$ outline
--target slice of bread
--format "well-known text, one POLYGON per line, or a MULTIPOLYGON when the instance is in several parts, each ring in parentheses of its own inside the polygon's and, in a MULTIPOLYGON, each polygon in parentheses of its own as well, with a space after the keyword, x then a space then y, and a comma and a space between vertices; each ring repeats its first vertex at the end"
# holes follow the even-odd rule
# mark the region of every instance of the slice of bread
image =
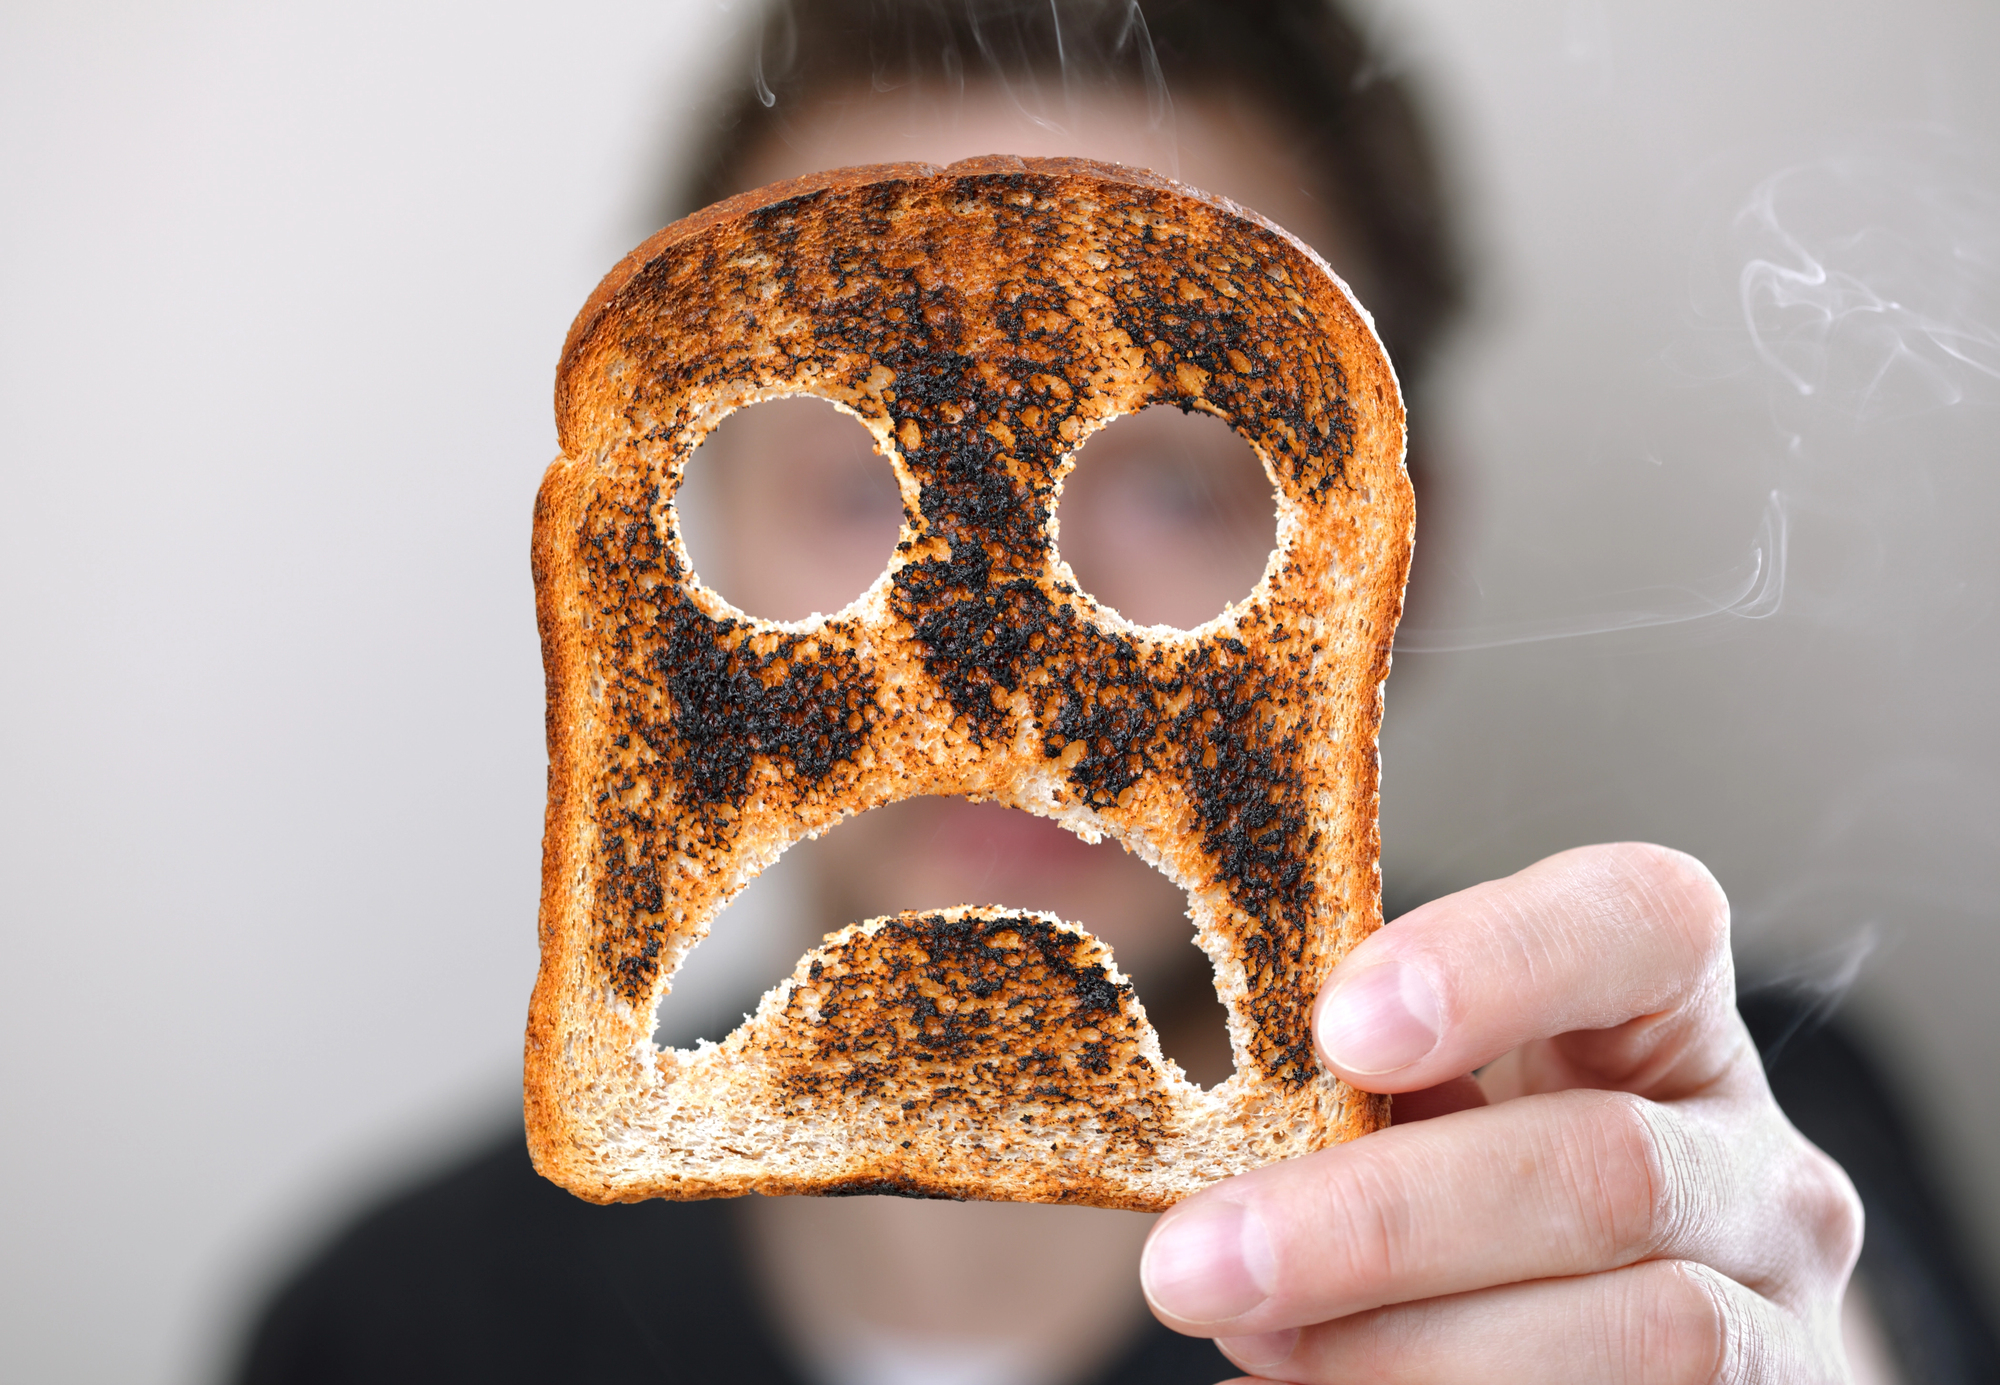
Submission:
POLYGON ((1308 1016, 1329 969, 1379 924, 1376 735, 1414 524, 1400 393, 1368 316, 1311 250, 1253 213, 1143 171, 1079 161, 992 157, 949 166, 885 165, 821 174, 738 196, 665 229, 626 258, 591 295, 565 342, 555 394, 561 447, 536 502, 533 561, 547 680, 550 769, 537 979, 526 1043, 526 1121, 536 1167, 591 1200, 862 1191, 1161 1209, 1214 1180, 1379 1128, 1388 1101, 1348 1088, 1316 1063, 1308 1016), (1236 1075, 1204 1092, 1164 1058, 1142 1008, 1102 943, 1061 921, 993 907, 891 917, 832 934, 725 1042, 685 1052, 655 1046, 653 1014, 681 961, 731 897, 794 842, 865 810, 922 793, 988 798, 1127 845, 1182 886, 1228 1013, 1236 1075), (672 497, 690 453, 736 407, 794 393, 826 398, 861 419, 897 471, 907 507, 902 539, 884 576, 838 615, 782 625, 748 617, 698 582, 679 536, 672 497), (1193 632, 1135 626, 1082 591, 1057 552, 1051 517, 1071 453, 1109 419, 1159 401, 1219 415, 1256 447, 1278 492, 1277 548, 1254 592, 1193 632))

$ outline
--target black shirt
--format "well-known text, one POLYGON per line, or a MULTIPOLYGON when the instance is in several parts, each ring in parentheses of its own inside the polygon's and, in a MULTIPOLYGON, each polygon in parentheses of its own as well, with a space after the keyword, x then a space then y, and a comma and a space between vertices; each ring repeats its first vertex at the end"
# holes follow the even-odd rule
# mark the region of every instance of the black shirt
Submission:
MULTIPOLYGON (((575 1380, 604 1385, 728 1382, 732 1385, 807 1385, 759 1301, 743 1259, 736 1202, 645 1203, 601 1208, 577 1199, 534 1174, 518 1130, 364 1217, 308 1262, 267 1306, 245 1350, 237 1385, 505 1385, 575 1380)), ((1746 995, 1742 1006, 1781 1105, 1800 1130, 1849 1170, 1866 1208, 1867 1238, 1859 1266, 1905 1378, 1920 1385, 1963 1385, 2000 1380, 2000 1355, 1975 1282, 1897 1096, 1852 1035, 1823 1021, 1823 998, 1767 990, 1746 995)), ((1148 1325, 1098 1385, 1209 1385, 1236 1373, 1210 1343, 1148 1325)))
MULTIPOLYGON (((750 1281, 737 1228, 742 1211, 737 1201, 657 1202, 601 1207, 581 1201, 535 1174, 518 1131, 435 1180, 386 1204, 346 1231, 281 1291, 262 1317, 237 1380, 244 1385, 471 1385, 589 1381, 593 1385, 721 1385, 805 1385, 806 1376, 788 1356, 750 1281)), ((1208 1385, 1237 1373, 1211 1344, 1150 1324, 1097 1385, 1208 1385)))

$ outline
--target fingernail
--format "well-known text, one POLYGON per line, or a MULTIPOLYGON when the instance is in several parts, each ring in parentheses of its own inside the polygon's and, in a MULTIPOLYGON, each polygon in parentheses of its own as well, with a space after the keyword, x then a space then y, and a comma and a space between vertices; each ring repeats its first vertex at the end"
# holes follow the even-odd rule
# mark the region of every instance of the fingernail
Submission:
POLYGON ((1217 1338, 1216 1344, 1234 1364, 1254 1370, 1278 1366, 1291 1356, 1300 1335, 1299 1329, 1294 1328, 1250 1336, 1217 1338))
POLYGON ((1343 979, 1336 974, 1335 987, 1320 1009, 1316 1033, 1322 1052, 1333 1065, 1357 1074, 1382 1074, 1405 1067, 1424 1057, 1436 1046, 1441 1032, 1441 1005, 1427 977, 1417 968, 1397 960, 1368 966, 1343 979))
POLYGON ((1259 1278, 1269 1278, 1270 1246, 1260 1217, 1239 1203, 1215 1202, 1170 1215, 1151 1238, 1142 1257, 1141 1274, 1143 1290, 1152 1305, 1166 1315, 1194 1325, 1231 1319, 1259 1305, 1268 1295, 1259 1278))

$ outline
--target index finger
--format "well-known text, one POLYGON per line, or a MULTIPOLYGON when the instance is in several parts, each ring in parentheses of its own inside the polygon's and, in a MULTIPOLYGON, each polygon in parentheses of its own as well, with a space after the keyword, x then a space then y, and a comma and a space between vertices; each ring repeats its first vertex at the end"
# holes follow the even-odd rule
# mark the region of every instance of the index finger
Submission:
POLYGON ((1368 1091, 1409 1093, 1475 1070, 1534 1040, 1564 1036, 1544 1062, 1542 1088, 1595 1084, 1665 1100, 1697 1089, 1720 1076, 1742 1042, 1741 1026, 1726 1021, 1734 997, 1727 900, 1713 876, 1696 859, 1665 847, 1628 843, 1581 848, 1554 855, 1514 875, 1425 904, 1370 937, 1344 958, 1316 1001, 1313 1032, 1323 1063, 1351 1083, 1368 1091))

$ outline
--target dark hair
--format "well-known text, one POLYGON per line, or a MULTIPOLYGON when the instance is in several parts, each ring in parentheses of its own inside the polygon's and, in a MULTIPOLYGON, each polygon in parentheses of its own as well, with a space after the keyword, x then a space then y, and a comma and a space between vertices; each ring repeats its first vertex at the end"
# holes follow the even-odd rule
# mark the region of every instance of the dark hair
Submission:
POLYGON ((1354 238, 1369 279, 1369 306, 1406 383, 1419 375, 1466 296, 1461 261, 1432 141, 1404 79, 1382 70, 1364 37, 1330 0, 1086 0, 776 0, 753 36, 744 78, 719 92, 710 139, 698 153, 671 214, 676 217, 742 189, 741 173, 750 153, 859 88, 948 94, 970 83, 1005 82, 1030 106, 1082 88, 1143 92, 1161 112, 1172 96, 1197 95, 1253 105, 1296 138, 1295 161, 1323 171, 1318 189, 1354 238))

